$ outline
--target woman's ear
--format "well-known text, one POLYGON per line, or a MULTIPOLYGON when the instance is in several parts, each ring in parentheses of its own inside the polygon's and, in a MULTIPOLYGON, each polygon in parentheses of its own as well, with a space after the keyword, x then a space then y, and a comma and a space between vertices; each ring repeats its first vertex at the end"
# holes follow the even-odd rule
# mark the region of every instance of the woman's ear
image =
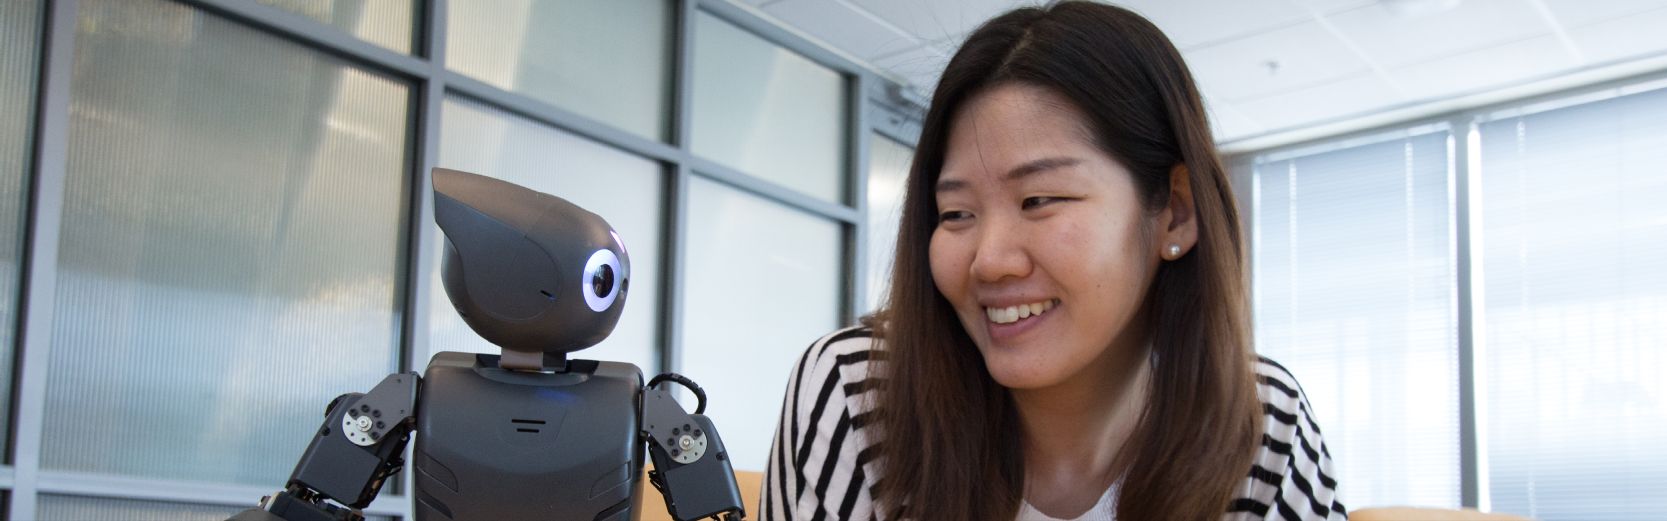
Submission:
POLYGON ((1171 169, 1169 177, 1169 188, 1170 192, 1166 206, 1161 210, 1159 218, 1158 251, 1164 260, 1175 260, 1183 256, 1196 245, 1198 234, 1195 202, 1191 188, 1190 172, 1185 164, 1177 164, 1171 169))

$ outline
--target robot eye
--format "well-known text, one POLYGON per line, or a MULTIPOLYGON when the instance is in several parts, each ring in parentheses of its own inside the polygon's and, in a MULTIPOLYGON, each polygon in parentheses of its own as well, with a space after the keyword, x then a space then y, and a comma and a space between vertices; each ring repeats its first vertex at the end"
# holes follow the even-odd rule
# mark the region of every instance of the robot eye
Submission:
POLYGON ((587 261, 581 280, 581 289, 587 304, 593 311, 602 312, 608 309, 618 297, 624 283, 619 259, 615 253, 607 249, 602 249, 594 252, 587 261))

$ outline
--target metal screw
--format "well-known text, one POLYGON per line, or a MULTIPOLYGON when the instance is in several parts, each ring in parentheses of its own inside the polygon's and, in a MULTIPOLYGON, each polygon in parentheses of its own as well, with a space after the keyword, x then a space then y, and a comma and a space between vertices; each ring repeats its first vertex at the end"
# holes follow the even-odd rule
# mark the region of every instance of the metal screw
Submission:
POLYGON ((693 438, 689 436, 685 435, 679 441, 678 446, 683 450, 690 450, 693 448, 694 442, 693 438))
POLYGON ((370 431, 372 427, 372 421, 367 417, 362 416, 357 418, 354 422, 355 427, 364 432, 370 431))

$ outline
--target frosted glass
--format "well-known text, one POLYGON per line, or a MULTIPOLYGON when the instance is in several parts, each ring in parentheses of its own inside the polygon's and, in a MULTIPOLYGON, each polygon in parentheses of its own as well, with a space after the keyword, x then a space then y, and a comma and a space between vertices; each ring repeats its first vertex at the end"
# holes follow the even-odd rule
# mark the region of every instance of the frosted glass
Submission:
POLYGON ((222 521, 250 507, 244 507, 121 499, 50 495, 41 495, 37 512, 39 521, 222 521))
POLYGON ((41 459, 45 468, 163 478, 273 486, 282 484, 322 419, 324 406, 339 393, 367 390, 397 366, 407 193, 409 86, 353 67, 329 56, 179 4, 155 0, 82 0, 71 91, 67 165, 41 459))
POLYGON ((674 5, 670 0, 467 0, 448 3, 446 62, 449 68, 506 90, 517 92, 640 135, 659 140, 667 139, 670 122, 674 5))
POLYGON ((1485 285, 1479 318, 1484 332, 1477 361, 1482 369, 1486 484, 1494 509, 1548 521, 1662 519, 1661 498, 1667 498, 1667 271, 1667 141, 1667 90, 1657 90, 1578 106, 1489 122, 1480 126, 1482 257, 1485 285))
POLYGON ((1303 384, 1332 455, 1344 503, 1356 508, 1410 505, 1455 508, 1460 504, 1459 408, 1455 290, 1456 264, 1452 252, 1448 132, 1443 131, 1260 163, 1254 168, 1254 320, 1257 350, 1287 366, 1303 384))
POLYGON ((840 316, 842 272, 841 226, 700 178, 691 185, 684 292, 681 305, 684 310, 680 372, 703 386, 710 400, 707 414, 715 418, 736 470, 763 471, 788 375, 806 345, 837 327, 840 316))
MULTIPOLYGON (((608 220, 624 242, 631 261, 632 292, 626 299, 625 309, 613 334, 599 345, 574 353, 571 357, 636 363, 649 377, 658 372, 663 183, 665 170, 657 163, 504 112, 470 100, 450 98, 445 101, 439 166, 490 176, 564 198, 608 220)), ((465 351, 497 354, 501 350, 478 336, 460 318, 444 293, 438 265, 444 242, 436 241, 430 251, 433 269, 427 275, 434 292, 430 301, 430 351, 465 351)), ((431 222, 436 238, 443 237, 431 222)))
MULTIPOLYGON (((37 512, 39 521, 222 521, 250 507, 243 507, 107 498, 53 495, 41 495, 37 512)), ((367 516, 367 520, 382 521, 390 519, 382 516, 367 516)))
POLYGON ((696 17, 692 87, 692 151, 741 170, 830 202, 845 203, 846 123, 848 116, 845 80, 840 74, 701 11, 696 17))
MULTIPOLYGON (((17 317, 21 251, 28 172, 31 164, 36 93, 38 78, 39 44, 43 2, 39 0, 0 1, 0 113, 7 116, 0 119, 0 389, 10 389, 17 317)), ((10 421, 9 400, 0 402, 0 433, 9 432, 10 421)))
POLYGON ((868 228, 867 249, 867 312, 872 312, 884 303, 889 289, 906 183, 913 156, 913 148, 879 135, 872 135, 870 139, 867 187, 867 216, 868 228))
MULTIPOLYGON (((332 26, 374 44, 399 52, 410 53, 413 46, 414 17, 418 0, 253 0, 258 3, 293 12, 332 26)), ((468 0, 460 3, 469 3, 476 0, 468 0)))

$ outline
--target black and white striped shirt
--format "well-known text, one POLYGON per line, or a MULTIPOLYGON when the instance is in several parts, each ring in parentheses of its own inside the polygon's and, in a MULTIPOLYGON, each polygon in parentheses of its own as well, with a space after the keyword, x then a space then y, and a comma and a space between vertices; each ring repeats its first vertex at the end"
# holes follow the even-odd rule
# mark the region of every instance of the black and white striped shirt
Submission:
MULTIPOLYGON (((863 431, 874 405, 862 395, 869 390, 869 364, 875 341, 870 328, 857 327, 839 330, 813 343, 800 359, 790 377, 764 481, 762 512, 764 520, 820 521, 830 519, 878 519, 869 490, 877 473, 873 443, 863 431)), ((1325 447, 1306 398, 1291 372, 1264 356, 1257 365, 1259 395, 1265 412, 1263 443, 1224 519, 1233 521, 1272 520, 1346 520, 1347 512, 1337 495, 1331 456, 1325 447)))

